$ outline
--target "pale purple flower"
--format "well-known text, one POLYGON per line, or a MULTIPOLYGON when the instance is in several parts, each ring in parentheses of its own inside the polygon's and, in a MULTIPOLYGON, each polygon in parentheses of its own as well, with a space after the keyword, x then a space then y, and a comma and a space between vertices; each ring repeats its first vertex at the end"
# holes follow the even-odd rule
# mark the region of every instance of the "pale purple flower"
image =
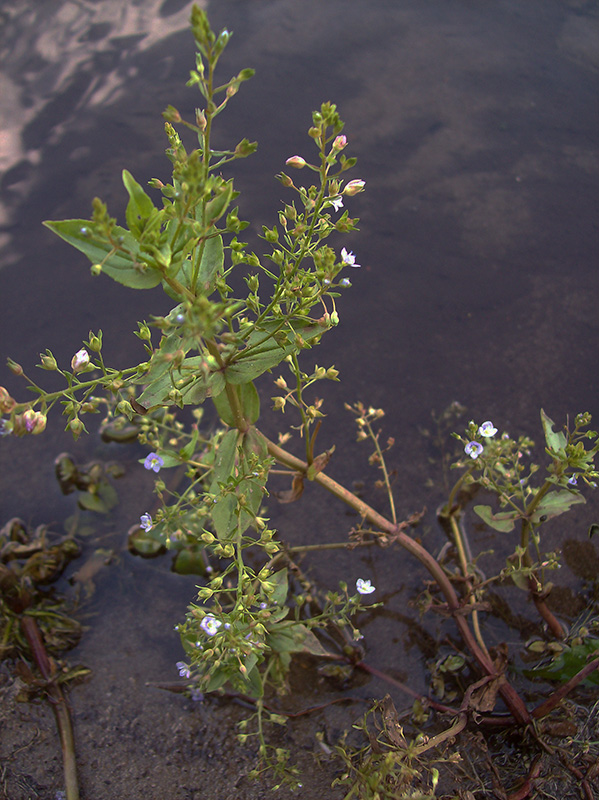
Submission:
POLYGON ((200 626, 204 631, 207 635, 211 636, 215 635, 222 624, 222 621, 218 620, 212 615, 206 615, 200 624, 200 626))
POLYGON ((355 257, 352 251, 348 252, 346 248, 342 248, 341 253, 341 257, 344 264, 358 269, 361 265, 355 263, 355 257))
POLYGON ((6 436, 12 434, 12 425, 9 420, 2 419, 0 422, 0 436, 6 436))
POLYGON ((341 196, 336 197, 329 200, 330 205, 332 205, 335 211, 339 211, 343 206, 343 201, 341 196))
POLYGON ((145 469, 154 471, 154 472, 158 473, 164 462, 163 458, 156 453, 152 452, 145 458, 144 465, 145 469))
POLYGON ((367 595, 372 593, 377 589, 372 584, 370 580, 366 580, 359 578, 356 582, 356 589, 359 594, 363 595, 367 595))
POLYGON ((152 519, 149 513, 147 512, 140 517, 140 526, 143 530, 147 532, 151 530, 153 526, 152 519))
POLYGON ((577 477, 576 475, 572 475, 568 480, 567 482, 569 485, 576 486, 577 484, 577 477))
POLYGON ((492 421, 486 421, 481 424, 478 430, 479 434, 484 437, 490 437, 494 436, 497 432, 497 428, 494 427, 492 421))
POLYGON ((180 677, 188 679, 192 678, 191 677, 191 672, 188 666, 184 662, 178 661, 180 662, 176 662, 176 666, 179 672, 180 677))
POLYGON ((467 454, 473 459, 476 459, 483 451, 483 446, 477 442, 473 441, 467 443, 464 449, 467 454))

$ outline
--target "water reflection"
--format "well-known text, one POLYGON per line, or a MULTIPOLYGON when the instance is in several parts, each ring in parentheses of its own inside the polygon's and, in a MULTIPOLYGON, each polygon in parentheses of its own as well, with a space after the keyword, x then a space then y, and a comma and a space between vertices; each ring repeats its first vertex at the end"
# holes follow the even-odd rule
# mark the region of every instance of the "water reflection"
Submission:
MULTIPOLYGON (((242 88, 216 136, 226 146, 244 136, 261 144, 257 156, 236 166, 242 216, 253 219, 253 240, 263 223, 271 225, 284 191, 272 177, 290 155, 309 151, 308 128, 311 110, 327 99, 337 103, 368 192, 347 201, 351 216, 361 216, 361 231, 349 244, 363 265, 340 303, 342 324, 315 356, 319 363, 335 364, 347 381, 328 390, 330 418, 323 432, 322 448, 338 444, 330 470, 341 482, 372 478, 355 453, 341 401, 358 399, 386 408, 386 431, 397 438, 393 465, 397 470, 399 514, 404 515, 440 500, 440 477, 418 428, 430 425, 430 414, 459 399, 477 419, 493 419, 503 430, 538 433, 538 409, 543 405, 554 420, 584 409, 598 414, 596 381, 597 123, 596 115, 599 15, 594 1, 566 0, 560 4, 509 0, 483 5, 455 0, 352 0, 220 0, 207 5, 214 24, 236 32, 222 64, 225 73, 255 66, 257 76, 242 88)), ((2 12, 0 100, 3 179, 1 185, 0 354, 30 365, 47 345, 67 364, 90 328, 104 328, 107 362, 124 366, 141 355, 131 331, 138 316, 148 316, 147 297, 90 276, 85 261, 41 228, 41 220, 87 215, 91 198, 98 193, 121 218, 125 199, 118 175, 127 166, 140 182, 168 175, 160 111, 170 102, 190 116, 198 100, 183 84, 193 63, 193 44, 186 30, 190 4, 170 0, 24 3, 2 12)), ((152 679, 159 680, 174 662, 171 646, 157 640, 155 621, 139 620, 144 602, 156 597, 165 630, 176 618, 169 600, 177 593, 180 617, 188 594, 161 573, 160 588, 144 595, 143 583, 114 578, 107 620, 90 639, 86 657, 97 659, 98 687, 128 682, 110 664, 115 627, 125 619, 133 633, 127 653, 138 676, 127 705, 127 714, 168 714, 168 701, 143 699, 148 641, 155 647, 152 679)), ((72 507, 57 492, 51 462, 64 449, 83 454, 88 444, 73 445, 56 420, 42 438, 0 442, 1 522, 18 515, 40 522, 64 518, 72 507)), ((287 538, 307 544, 329 537, 340 539, 352 521, 307 490, 300 520, 295 507, 270 509, 287 538)), ((384 617, 369 624, 371 655, 410 673, 422 668, 402 659, 412 640, 407 622, 391 641, 384 617)), ((377 585, 402 584, 388 614, 399 620, 410 595, 403 560, 385 561, 368 554, 359 562, 377 585)), ((147 506, 151 490, 130 480, 118 525, 125 531, 147 506)), ((339 577, 355 571, 355 557, 342 552, 334 563, 339 577)), ((120 777, 123 797, 142 796, 130 770, 120 777)), ((120 709, 109 702, 105 715, 116 727, 120 709)), ((88 722, 99 727, 106 721, 87 707, 88 722)), ((163 311, 165 301, 156 292, 150 313, 163 311)), ((20 384, 9 375, 0 381, 20 395, 20 384)), ((126 577, 139 577, 147 567, 134 564, 126 577)), ((176 782, 177 768, 166 767, 163 775, 176 782)), ((123 456, 134 474, 137 454, 123 456)), ((129 743, 142 725, 128 727, 129 743)), ((120 738, 105 732, 106 747, 120 738)))

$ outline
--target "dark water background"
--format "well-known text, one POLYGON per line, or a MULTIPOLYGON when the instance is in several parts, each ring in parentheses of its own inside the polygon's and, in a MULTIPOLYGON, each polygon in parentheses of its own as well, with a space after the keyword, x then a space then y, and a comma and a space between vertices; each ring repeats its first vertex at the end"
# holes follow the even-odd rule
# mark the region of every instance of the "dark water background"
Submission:
MULTIPOLYGON (((313 110, 326 100, 337 103, 357 166, 350 177, 365 179, 368 192, 345 201, 351 215, 361 217, 360 232, 336 242, 353 250, 362 268, 351 272, 352 286, 339 301, 341 323, 305 361, 338 367, 343 383, 326 388, 328 418, 321 434, 322 446, 338 445, 329 472, 340 481, 365 480, 369 500, 385 510, 361 451, 354 448, 351 421, 342 402, 360 400, 386 410, 385 432, 397 441, 391 454, 400 517, 428 506, 424 532, 433 548, 443 542, 432 513, 444 496, 438 453, 422 430, 434 431, 430 418, 456 400, 467 407, 466 419, 491 420, 503 431, 540 437, 539 408, 559 422, 583 409, 597 414, 598 140, 599 3, 582 0, 503 0, 483 4, 465 0, 221 0, 206 5, 213 25, 235 31, 220 68, 224 80, 247 65, 257 70, 216 123, 216 145, 232 146, 243 137, 260 142, 257 155, 233 166, 242 218, 253 220, 249 236, 261 253, 256 235, 289 197, 274 177, 291 154, 312 155, 307 132, 313 110)), ((90 329, 103 328, 107 364, 125 367, 144 357, 133 331, 136 320, 167 309, 160 293, 139 293, 90 276, 86 260, 41 228, 41 220, 86 216, 96 193, 122 221, 125 199, 119 173, 127 167, 140 182, 169 176, 160 111, 170 102, 190 119, 200 96, 183 86, 195 59, 193 41, 186 29, 190 4, 178 2, 49 2, 0 3, 2 178, 0 184, 0 364, 9 355, 28 369, 47 346, 66 365, 90 329)), ((215 709, 194 710, 143 686, 147 680, 173 680, 179 651, 172 627, 182 615, 195 584, 168 573, 168 564, 141 563, 122 553, 120 563, 98 581, 90 630, 76 656, 94 669, 94 679, 73 694, 88 797, 157 797, 190 798, 205 785, 208 771, 223 797, 260 796, 260 789, 232 787, 223 756, 235 732, 213 721, 215 709), (99 770, 107 786, 91 776, 99 770)), ((74 509, 74 498, 61 496, 53 476, 52 459, 65 448, 79 458, 119 458, 129 470, 118 488, 122 501, 114 517, 99 523, 94 544, 123 548, 125 530, 152 504, 151 481, 136 464, 141 452, 70 439, 56 414, 42 437, 0 441, 1 524, 16 514, 33 524, 62 522, 74 509)), ((374 621, 364 620, 370 660, 424 690, 426 684, 412 623, 406 623, 408 593, 422 578, 400 552, 382 557, 343 554, 308 566, 322 582, 371 576, 385 598, 385 611, 374 621)), ((296 544, 343 539, 354 520, 310 486, 301 505, 269 509, 283 537, 296 544)), ((10 763, 50 790, 60 787, 60 769, 40 770, 33 749, 10 763)), ((586 508, 568 516, 567 536, 583 536, 598 506, 594 497, 586 508)), ((28 735, 14 720, 5 759, 28 735)), ((0 382, 22 399, 22 384, 5 370, 0 382)), ((263 427, 273 433, 280 421, 267 411, 263 427)), ((385 689, 371 682, 361 693, 379 697, 385 689)), ((272 392, 266 378, 260 385, 264 409, 272 392)), ((564 539, 563 524, 548 533, 555 545, 564 539)), ((321 723, 339 732, 348 719, 321 723)), ((313 731, 306 732, 303 746, 313 748, 313 731)), ((52 386, 49 373, 38 373, 41 384, 52 386)), ((246 756, 235 749, 240 774, 246 756)))

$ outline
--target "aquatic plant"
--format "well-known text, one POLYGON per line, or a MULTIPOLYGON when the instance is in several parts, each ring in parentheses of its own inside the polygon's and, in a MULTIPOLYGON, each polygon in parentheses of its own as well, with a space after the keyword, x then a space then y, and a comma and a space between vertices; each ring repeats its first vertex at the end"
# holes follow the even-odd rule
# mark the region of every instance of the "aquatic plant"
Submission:
MULTIPOLYGON (((292 558, 307 547, 286 548, 262 513, 274 464, 286 469, 291 485, 278 499, 289 504, 300 498, 307 480, 321 486, 355 511, 360 521, 352 532, 351 546, 400 546, 421 563, 432 577, 422 603, 451 618, 463 641, 464 655, 442 658, 431 670, 437 697, 416 697, 418 707, 449 715, 451 722, 428 742, 399 735, 389 702, 383 708, 384 749, 369 745, 360 756, 339 750, 348 767, 349 797, 404 796, 422 769, 423 753, 452 740, 468 726, 532 729, 599 665, 594 644, 585 651, 592 659, 567 674, 555 664, 552 677, 564 677, 562 688, 531 710, 508 676, 509 657, 486 646, 479 617, 489 610, 489 587, 508 579, 528 593, 553 636, 563 641, 566 632, 546 603, 550 587, 544 573, 558 565, 558 554, 542 552, 541 525, 584 500, 581 487, 594 487, 598 477, 594 464, 599 438, 587 413, 576 416, 574 426, 555 433, 553 421, 541 414, 549 462, 543 482, 535 484, 538 465, 525 463, 531 440, 500 435, 492 422, 471 423, 459 439, 463 453, 453 466, 461 473, 438 516, 456 553, 457 571, 432 555, 412 533, 420 514, 398 521, 390 474, 378 427, 384 411, 357 403, 350 407, 358 428, 358 440, 371 442, 370 463, 380 469, 390 508, 386 517, 327 474, 334 448, 318 452, 318 434, 323 420, 322 401, 308 392, 318 381, 339 379, 335 366, 304 366, 325 334, 339 324, 338 298, 352 284, 344 270, 361 268, 356 255, 343 246, 339 253, 325 241, 332 235, 356 231, 357 218, 350 217, 344 202, 365 190, 364 180, 345 178, 357 160, 344 154, 350 144, 335 105, 327 101, 313 115, 308 132, 314 156, 291 155, 277 178, 289 195, 272 226, 261 229, 268 253, 260 256, 238 237, 249 224, 240 218, 233 178, 224 176, 235 161, 250 156, 258 145, 243 138, 228 150, 213 149, 213 124, 254 71, 245 68, 224 83, 216 83, 216 67, 232 33, 225 29, 216 35, 203 11, 194 6, 190 23, 199 52, 187 86, 198 88, 204 101, 191 122, 170 105, 164 113, 172 173, 169 183, 155 177, 148 185, 162 196, 158 205, 127 169, 121 174, 127 195, 126 226, 119 225, 99 198, 94 199, 92 218, 46 222, 47 227, 89 258, 93 276, 105 275, 133 290, 161 288, 174 303, 169 313, 139 322, 136 334, 145 349, 144 361, 120 370, 107 365, 102 355, 102 331, 92 332, 64 369, 48 349, 38 366, 63 376, 67 388, 47 393, 12 360, 10 370, 24 377, 36 398, 19 403, 1 388, 2 435, 42 434, 49 413, 60 404, 74 438, 85 432, 85 415, 105 412, 104 433, 126 441, 136 437, 147 449, 139 464, 156 475, 157 511, 135 510, 130 547, 143 555, 165 548, 177 552, 177 570, 202 574, 205 579, 179 628, 186 659, 176 665, 191 692, 236 691, 255 705, 255 718, 242 727, 241 740, 256 736, 262 766, 268 766, 281 782, 299 785, 287 751, 269 746, 264 723, 285 720, 264 701, 271 688, 284 692, 292 655, 305 652, 339 666, 371 672, 404 690, 398 682, 365 662, 354 618, 376 591, 368 577, 320 593, 306 578, 292 558), (483 577, 462 526, 463 512, 477 490, 488 492, 499 506, 477 505, 473 511, 499 534, 521 533, 505 568, 497 576, 483 577), (255 383, 280 366, 289 372, 275 378, 274 410, 293 413, 304 445, 301 458, 286 447, 289 435, 282 431, 276 443, 259 429, 260 399, 255 383), (212 403, 220 423, 212 432, 202 428, 202 404, 212 403), (458 675, 462 684, 462 699, 454 706, 443 688, 458 675), (337 651, 317 637, 325 629, 336 633, 337 651), (177 128, 190 132, 198 146, 189 150, 177 128), (195 422, 185 425, 176 415, 190 406, 195 422), (292 169, 315 180, 311 185, 291 176, 292 169), (509 714, 493 713, 500 697, 509 714)), ((422 796, 435 796, 439 770, 433 768, 429 787, 422 796)), ((319 547, 348 547, 348 541, 319 547)))

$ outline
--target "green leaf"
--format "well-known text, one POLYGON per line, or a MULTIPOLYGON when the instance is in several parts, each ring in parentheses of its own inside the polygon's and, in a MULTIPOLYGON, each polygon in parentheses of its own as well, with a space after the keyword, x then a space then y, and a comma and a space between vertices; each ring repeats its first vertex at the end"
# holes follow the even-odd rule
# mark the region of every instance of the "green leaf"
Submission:
POLYGON ((532 522, 536 524, 546 520, 560 515, 568 511, 572 505, 586 502, 585 498, 580 494, 565 490, 555 490, 548 493, 540 502, 533 513, 531 517, 532 522))
POLYGON ((233 194, 233 180, 231 179, 222 185, 219 192, 214 199, 209 202, 206 207, 206 219, 209 224, 216 222, 226 211, 231 202, 233 194))
POLYGON ((198 282, 203 288, 207 295, 212 292, 217 274, 222 271, 224 264, 224 252, 222 236, 212 236, 206 240, 198 273, 198 282))
POLYGON ((123 240, 118 251, 104 236, 93 222, 79 219, 57 221, 46 221, 42 223, 65 241, 86 255, 93 264, 102 264, 102 271, 114 280, 130 288, 141 289, 152 288, 160 284, 162 277, 161 272, 137 261, 133 254, 139 253, 139 246, 133 235, 123 228, 116 226, 112 229, 114 236, 123 240))
POLYGON ((271 575, 268 581, 275 584, 275 588, 270 598, 270 602, 281 607, 282 607, 286 604, 288 593, 288 573, 287 568, 284 568, 271 575))
POLYGON ((545 438, 548 449, 555 453, 558 453, 565 450, 567 442, 565 435, 561 432, 554 432, 553 427, 555 424, 545 413, 541 408, 541 419, 544 431, 545 438))
MULTIPOLYGON (((550 665, 529 670, 524 670, 524 674, 533 679, 540 678, 558 681, 564 683, 577 675, 590 659, 599 654, 599 638, 586 638, 582 644, 570 646, 566 646, 560 655, 554 659, 550 665)), ((583 681, 581 685, 599 685, 599 671, 595 670, 583 681)))
MULTIPOLYGON (((270 332, 274 333, 279 327, 278 323, 270 323, 264 325, 260 330, 256 330, 249 336, 246 348, 236 355, 233 363, 226 368, 226 378, 229 383, 238 384, 248 383, 278 364, 288 355, 299 350, 298 344, 293 340, 286 345, 279 344, 273 337, 266 338, 270 332)), ((295 322, 294 327, 298 333, 307 343, 321 336, 324 328, 310 322, 295 322)))
POLYGON ((154 206, 152 201, 141 186, 126 169, 122 171, 122 177, 123 183, 130 197, 126 212, 126 216, 127 224, 131 232, 139 235, 143 232, 144 224, 153 212, 157 210, 154 206))
MULTIPOLYGON (((244 418, 252 425, 258 420, 260 411, 260 403, 259 396, 252 382, 238 386, 231 386, 238 396, 244 418)), ((212 397, 215 406, 221 420, 227 425, 231 427, 235 427, 235 418, 229 400, 227 392, 225 387, 221 393, 212 397)))
POLYGON ((220 372, 212 373, 206 378, 199 368, 205 360, 203 356, 195 356, 184 359, 179 369, 174 369, 166 362, 157 362, 156 366, 162 371, 157 378, 148 384, 138 399, 140 403, 148 409, 161 405, 171 406, 174 402, 169 398, 169 394, 175 387, 176 382, 180 379, 187 379, 192 373, 196 376, 194 380, 181 389, 183 405, 197 405, 202 403, 209 394, 221 392, 224 385, 224 378, 220 372))
POLYGON ((501 532, 508 532, 514 529, 516 519, 520 516, 517 511, 501 512, 494 514, 490 506, 478 505, 474 507, 474 512, 488 525, 494 529, 501 532))

